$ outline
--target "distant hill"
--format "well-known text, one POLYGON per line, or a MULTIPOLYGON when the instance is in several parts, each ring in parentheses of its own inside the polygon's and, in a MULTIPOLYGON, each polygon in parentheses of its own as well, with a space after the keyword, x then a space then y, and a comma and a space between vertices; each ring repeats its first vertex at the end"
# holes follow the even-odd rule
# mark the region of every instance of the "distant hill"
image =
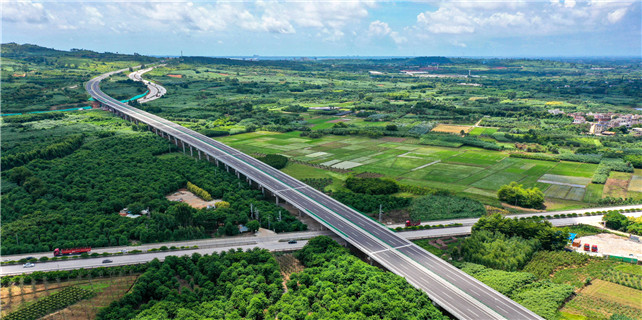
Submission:
POLYGON ((158 58, 143 56, 135 54, 133 55, 112 53, 110 52, 101 53, 83 49, 72 49, 69 51, 58 50, 31 44, 6 43, 0 45, 0 51, 3 57, 18 59, 31 60, 30 58, 64 57, 77 58, 84 58, 97 59, 103 61, 135 61, 152 62, 158 60, 158 58))

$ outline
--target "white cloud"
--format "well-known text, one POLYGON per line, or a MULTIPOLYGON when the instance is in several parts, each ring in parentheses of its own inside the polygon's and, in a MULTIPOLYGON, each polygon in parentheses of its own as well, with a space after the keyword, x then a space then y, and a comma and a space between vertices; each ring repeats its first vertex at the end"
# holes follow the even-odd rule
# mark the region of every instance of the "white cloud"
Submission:
POLYGON ((432 33, 445 33, 450 34, 471 33, 475 31, 474 20, 458 8, 441 7, 437 11, 421 13, 417 16, 417 23, 425 28, 432 33))
POLYGON ((436 10, 418 13, 415 29, 421 32, 426 32, 430 34, 460 34, 511 35, 515 36, 524 35, 550 35, 572 33, 580 30, 585 31, 599 30, 606 22, 614 24, 622 20, 635 0, 592 0, 588 1, 574 0, 526 1, 468 1, 441 2, 436 10))
POLYGON ((608 14, 607 19, 611 24, 614 24, 620 21, 626 14, 628 10, 627 8, 620 8, 613 11, 608 14))
POLYGON ((47 1, 35 3, 27 1, 11 0, 13 2, 3 3, 2 21, 6 23, 20 24, 31 27, 38 25, 52 30, 107 25, 113 32, 122 33, 136 32, 137 30, 152 29, 162 32, 180 33, 233 31, 238 30, 284 34, 296 33, 299 28, 311 29, 325 39, 334 41, 340 39, 370 13, 369 9, 374 7, 374 2, 355 0, 319 2, 315 1, 259 1, 252 3, 242 1, 192 2, 185 0, 145 0, 133 1, 117 0, 89 2, 71 0, 64 2, 47 1))
POLYGON ((10 2, 2 4, 2 20, 5 21, 15 23, 44 24, 50 21, 50 18, 44 10, 44 6, 40 3, 36 3, 29 1, 23 1, 19 2, 10 2))
POLYGON ((393 31, 386 22, 381 21, 377 20, 370 23, 368 30, 368 34, 372 37, 383 37, 388 36, 397 44, 399 44, 407 42, 407 38, 399 34, 399 32, 393 31))
POLYGON ((369 27, 368 31, 371 36, 384 36, 388 35, 391 31, 391 30, 388 24, 384 22, 377 20, 372 22, 369 26, 369 27))

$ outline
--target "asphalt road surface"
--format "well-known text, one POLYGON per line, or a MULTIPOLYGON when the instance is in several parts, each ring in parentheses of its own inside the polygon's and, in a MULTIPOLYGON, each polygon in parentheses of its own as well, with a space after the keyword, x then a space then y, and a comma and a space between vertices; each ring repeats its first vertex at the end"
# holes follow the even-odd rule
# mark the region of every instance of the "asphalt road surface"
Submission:
POLYGON ((146 80, 142 79, 142 74, 151 71, 153 67, 133 72, 128 75, 129 78, 135 81, 140 81, 144 83, 148 88, 149 92, 146 96, 141 98, 137 100, 139 103, 143 103, 151 101, 159 98, 166 94, 166 89, 162 86, 156 83, 146 80))
POLYGON ((206 248, 190 249, 175 251, 162 251, 150 253, 119 255, 104 257, 81 259, 75 259, 46 262, 36 262, 32 268, 24 268, 22 264, 18 265, 2 266, 0 273, 1 276, 29 273, 37 271, 50 271, 113 266, 138 264, 148 262, 156 258, 162 261, 166 256, 175 256, 192 255, 193 253, 208 254, 215 252, 220 252, 227 251, 231 249, 242 249, 263 248, 272 251, 289 251, 301 249, 307 242, 307 240, 300 240, 295 244, 277 241, 268 241, 252 244, 238 245, 230 244, 215 248, 206 248), (112 260, 112 263, 102 263, 106 259, 112 260))
POLYGON ((388 228, 276 169, 237 150, 203 135, 162 118, 122 103, 103 93, 98 86, 101 80, 115 73, 127 70, 123 69, 98 76, 87 83, 86 88, 93 98, 124 118, 133 121, 145 123, 155 132, 178 144, 178 140, 188 145, 190 154, 201 159, 214 159, 256 183, 315 219, 342 238, 391 271, 406 278, 409 283, 426 292, 433 301, 456 317, 462 319, 542 319, 539 316, 409 241, 392 232, 388 228))

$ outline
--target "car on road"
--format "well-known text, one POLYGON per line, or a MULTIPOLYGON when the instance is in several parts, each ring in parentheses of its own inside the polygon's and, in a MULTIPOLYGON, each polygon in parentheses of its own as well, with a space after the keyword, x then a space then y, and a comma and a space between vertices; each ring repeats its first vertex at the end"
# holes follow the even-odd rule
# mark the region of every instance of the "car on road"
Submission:
POLYGON ((295 240, 292 240, 288 241, 288 244, 295 244, 298 242, 295 240))
POLYGON ((23 266, 23 268, 30 268, 35 266, 35 264, 33 263, 25 263, 23 266))
POLYGON ((35 260, 36 258, 32 256, 28 256, 30 257, 27 257, 24 259, 29 260, 35 260))
POLYGON ((113 261, 109 259, 106 259, 101 262, 103 263, 112 263, 113 261))

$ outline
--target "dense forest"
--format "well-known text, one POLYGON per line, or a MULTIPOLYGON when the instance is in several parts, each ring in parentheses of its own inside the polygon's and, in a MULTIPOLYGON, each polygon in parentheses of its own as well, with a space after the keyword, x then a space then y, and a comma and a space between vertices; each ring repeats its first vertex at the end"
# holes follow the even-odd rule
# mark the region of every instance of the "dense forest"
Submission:
POLYGON ((2 217, 2 250, 6 254, 47 251, 59 247, 128 245, 133 242, 150 242, 204 238, 216 233, 235 234, 239 229, 231 227, 250 221, 250 205, 260 212, 261 226, 278 231, 306 230, 305 226, 286 211, 265 200, 260 192, 237 180, 235 176, 204 161, 197 161, 177 153, 167 153, 172 150, 166 141, 149 133, 128 131, 127 134, 92 133, 87 137, 73 136, 46 148, 28 152, 30 163, 3 172, 2 217), (163 196, 186 186, 188 182, 192 182, 213 197, 230 203, 230 207, 197 210, 185 205, 170 202, 163 196), (149 208, 150 215, 134 219, 119 216, 117 212, 126 207, 134 214, 149 208), (74 148, 84 139, 84 144, 66 157, 64 147, 69 144, 74 148), (53 159, 51 155, 63 156, 53 159))
POLYGON ((129 292, 100 313, 98 319, 120 319, 124 318, 147 319, 224 319, 383 319, 448 319, 431 303, 426 294, 410 286, 403 278, 369 265, 352 256, 343 248, 327 237, 318 237, 311 240, 295 255, 305 266, 305 270, 291 275, 285 284, 276 259, 268 251, 259 249, 245 251, 237 250, 203 256, 195 254, 190 257, 168 257, 164 262, 154 261, 129 292))

